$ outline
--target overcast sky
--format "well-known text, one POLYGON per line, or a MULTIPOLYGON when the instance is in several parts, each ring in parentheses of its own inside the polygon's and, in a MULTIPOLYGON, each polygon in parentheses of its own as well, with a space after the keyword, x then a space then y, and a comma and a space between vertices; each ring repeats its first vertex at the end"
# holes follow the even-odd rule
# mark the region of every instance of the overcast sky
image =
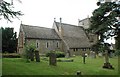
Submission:
MULTIPOLYGON (((78 25, 78 19, 82 20, 83 19, 91 16, 93 11, 97 8, 96 2, 98 1, 96 0, 21 0, 22 2, 23 3, 19 3, 19 0, 13 0, 14 2, 15 10, 20 10, 22 11, 24 15, 21 18, 20 16, 20 20, 16 19, 13 20, 13 23, 7 22, 6 20, 2 19, 0 22, 0 26, 7 27, 14 27, 14 28, 18 35, 19 31, 20 23, 22 22, 24 24, 36 26, 46 27, 51 28, 53 24, 54 20, 55 17, 57 22, 58 21, 59 23, 59 19, 60 17, 62 18, 62 22, 65 23, 76 25, 78 25)), ((8 1, 12 1, 10 0, 5 0, 8 1)))
MULTIPOLYGON (((89 16, 87 15, 91 16, 93 11, 97 8, 96 4, 97 0, 21 0, 22 2, 23 3, 19 3, 17 0, 13 0, 14 2, 15 10, 21 10, 23 12, 24 16, 20 17, 20 20, 15 19, 14 18, 13 23, 7 22, 7 21, 2 19, 1 23, 3 23, 0 26, 4 26, 5 28, 5 26, 14 27, 15 29, 15 31, 19 32, 19 29, 21 21, 22 21, 23 24, 25 24, 45 27, 51 28, 53 24, 54 18, 56 18, 56 21, 59 21, 60 16, 62 18, 62 22, 76 25, 78 24, 78 19, 83 19, 87 17, 89 16)), ((10 0, 5 0, 8 1, 12 1, 10 0)))

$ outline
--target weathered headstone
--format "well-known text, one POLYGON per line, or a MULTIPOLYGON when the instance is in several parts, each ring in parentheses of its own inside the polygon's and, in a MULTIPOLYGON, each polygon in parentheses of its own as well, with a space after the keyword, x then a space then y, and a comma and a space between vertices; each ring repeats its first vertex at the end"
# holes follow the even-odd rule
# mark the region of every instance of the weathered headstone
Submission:
POLYGON ((30 60, 33 61, 34 61, 34 50, 31 50, 30 53, 30 60))
POLYGON ((55 52, 50 52, 49 57, 49 65, 53 65, 56 66, 57 64, 56 60, 57 62, 56 57, 56 56, 55 52))
POLYGON ((96 54, 97 53, 93 52, 93 58, 96 58, 96 54))
POLYGON ((35 54, 36 62, 40 62, 40 58, 39 51, 37 50, 35 50, 35 54))
POLYGON ((109 59, 108 52, 109 51, 105 50, 105 62, 103 66, 103 68, 114 69, 110 63, 109 64, 109 59))
POLYGON ((69 58, 69 53, 66 53, 66 56, 64 57, 69 58))
POLYGON ((92 58, 96 58, 96 53, 92 51, 90 53, 90 57, 92 58))
POLYGON ((98 57, 102 57, 102 53, 98 53, 98 57))
POLYGON ((70 53, 68 49, 65 57, 68 58, 70 57, 70 53))
POLYGON ((84 52, 82 56, 83 58, 83 62, 85 65, 85 58, 87 57, 84 52))
POLYGON ((90 56, 92 59, 92 52, 94 51, 90 51, 89 57, 90 56))

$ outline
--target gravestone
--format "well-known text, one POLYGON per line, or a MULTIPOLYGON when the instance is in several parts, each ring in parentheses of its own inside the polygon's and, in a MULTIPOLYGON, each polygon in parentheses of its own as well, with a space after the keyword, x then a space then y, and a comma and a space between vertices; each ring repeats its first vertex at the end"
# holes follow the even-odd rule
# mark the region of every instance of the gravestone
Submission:
POLYGON ((96 58, 96 54, 97 53, 93 52, 93 58, 96 58))
POLYGON ((83 58, 83 62, 85 65, 85 58, 87 57, 84 52, 82 56, 83 58))
POLYGON ((57 64, 56 60, 57 62, 56 57, 56 56, 55 52, 50 52, 49 57, 49 65, 51 65, 56 66, 57 64))
POLYGON ((90 56, 92 59, 92 55, 93 51, 90 51, 89 57, 90 56))
POLYGON ((92 58, 96 58, 96 53, 92 51, 90 53, 90 57, 92 58))
POLYGON ((40 58, 39 51, 37 50, 35 50, 35 54, 36 62, 40 62, 40 58))
POLYGON ((64 57, 69 58, 69 53, 66 53, 66 56, 64 57))
POLYGON ((70 53, 68 49, 65 57, 68 58, 70 57, 70 53))
POLYGON ((109 51, 105 50, 105 62, 103 66, 103 68, 114 69, 110 63, 109 64, 109 59, 108 52, 109 51))
POLYGON ((101 52, 97 54, 99 55, 97 56, 102 57, 102 53, 101 52))
POLYGON ((33 61, 34 61, 34 50, 31 50, 30 53, 30 60, 33 61))

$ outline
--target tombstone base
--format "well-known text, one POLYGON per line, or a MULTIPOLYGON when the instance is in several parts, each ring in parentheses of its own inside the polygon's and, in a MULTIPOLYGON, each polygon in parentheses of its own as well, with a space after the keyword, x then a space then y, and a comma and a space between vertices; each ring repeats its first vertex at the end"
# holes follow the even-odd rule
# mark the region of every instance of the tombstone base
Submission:
POLYGON ((109 63, 104 63, 103 68, 112 69, 114 69, 112 65, 109 63))

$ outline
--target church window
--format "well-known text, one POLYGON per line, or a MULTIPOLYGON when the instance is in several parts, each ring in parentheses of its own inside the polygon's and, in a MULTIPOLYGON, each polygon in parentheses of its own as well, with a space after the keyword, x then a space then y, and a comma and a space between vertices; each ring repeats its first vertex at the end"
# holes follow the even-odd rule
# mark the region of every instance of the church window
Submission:
POLYGON ((86 48, 82 48, 82 51, 86 51, 86 48))
POLYGON ((75 48, 72 50, 75 51, 75 48))
POLYGON ((59 46, 59 42, 57 42, 57 49, 59 46))
POLYGON ((49 47, 49 43, 47 41, 46 46, 47 49, 49 47))
POLYGON ((36 48, 39 48, 39 42, 40 41, 36 40, 36 48))
POLYGON ((91 48, 88 49, 91 50, 91 48))
POLYGON ((78 49, 76 48, 74 48, 73 51, 78 51, 78 49))
POLYGON ((77 47, 76 50, 77 51, 78 51, 77 47))

